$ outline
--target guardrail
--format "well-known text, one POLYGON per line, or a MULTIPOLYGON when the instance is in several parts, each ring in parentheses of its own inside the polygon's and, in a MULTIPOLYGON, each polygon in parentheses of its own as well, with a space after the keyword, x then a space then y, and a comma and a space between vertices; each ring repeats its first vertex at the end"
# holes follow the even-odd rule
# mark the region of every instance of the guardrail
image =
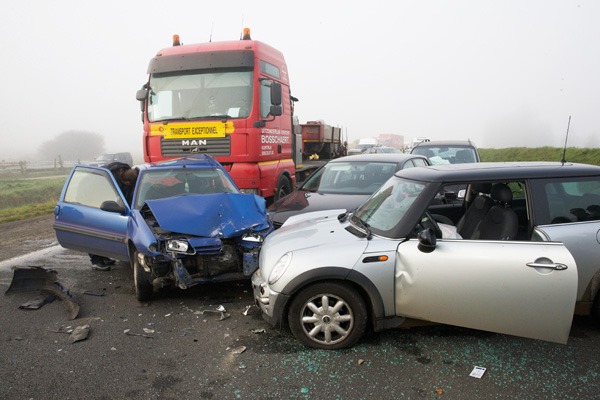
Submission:
POLYGON ((19 161, 17 162, 0 162, 0 172, 15 173, 19 173, 24 174, 28 172, 62 171, 69 170, 76 164, 88 164, 92 161, 60 161, 62 162, 54 161, 19 161))

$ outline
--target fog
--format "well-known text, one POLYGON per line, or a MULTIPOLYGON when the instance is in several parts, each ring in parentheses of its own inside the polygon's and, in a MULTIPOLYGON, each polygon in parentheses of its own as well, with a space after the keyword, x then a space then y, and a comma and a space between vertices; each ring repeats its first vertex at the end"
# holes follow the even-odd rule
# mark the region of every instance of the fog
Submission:
POLYGON ((563 147, 569 116, 572 116, 568 146, 598 147, 600 135, 600 59, 598 53, 600 33, 600 2, 543 0, 513 1, 440 1, 301 2, 111 1, 95 2, 55 0, 51 2, 38 0, 15 2, 3 0, 0 29, 3 53, 0 69, 2 92, 0 103, 2 112, 0 160, 31 159, 42 148, 43 143, 66 131, 84 131, 103 135, 106 151, 129 151, 139 156, 142 150, 142 125, 135 93, 147 80, 147 64, 160 48, 171 46, 172 34, 179 34, 183 43, 239 39, 242 27, 250 27, 253 39, 263 41, 282 51, 287 61, 293 95, 300 99, 295 110, 301 121, 318 120, 344 128, 349 140, 389 133, 404 135, 406 141, 423 136, 433 139, 472 139, 479 147, 546 146, 563 147))

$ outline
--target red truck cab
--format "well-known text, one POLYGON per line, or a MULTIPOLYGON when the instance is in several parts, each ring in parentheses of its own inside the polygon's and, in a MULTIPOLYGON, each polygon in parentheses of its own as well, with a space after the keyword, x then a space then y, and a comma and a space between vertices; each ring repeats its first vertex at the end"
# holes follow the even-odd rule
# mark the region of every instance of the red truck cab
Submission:
POLYGON ((242 192, 257 194, 273 201, 291 192, 295 179, 295 165, 293 159, 292 111, 294 98, 290 94, 289 79, 286 64, 282 53, 269 45, 250 39, 249 30, 245 29, 243 40, 182 45, 175 34, 172 47, 161 49, 150 62, 148 69, 149 80, 136 95, 141 104, 144 127, 143 147, 145 162, 153 162, 201 153, 214 156, 228 171, 242 192))

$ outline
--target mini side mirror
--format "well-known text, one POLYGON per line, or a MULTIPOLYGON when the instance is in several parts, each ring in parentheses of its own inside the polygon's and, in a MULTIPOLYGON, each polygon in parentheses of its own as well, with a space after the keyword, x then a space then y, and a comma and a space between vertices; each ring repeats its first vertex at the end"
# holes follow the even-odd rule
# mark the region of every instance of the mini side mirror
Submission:
POLYGON ((436 247, 437 240, 435 234, 432 229, 428 228, 418 233, 418 242, 419 240, 418 248, 421 252, 426 253, 430 253, 434 251, 436 247))

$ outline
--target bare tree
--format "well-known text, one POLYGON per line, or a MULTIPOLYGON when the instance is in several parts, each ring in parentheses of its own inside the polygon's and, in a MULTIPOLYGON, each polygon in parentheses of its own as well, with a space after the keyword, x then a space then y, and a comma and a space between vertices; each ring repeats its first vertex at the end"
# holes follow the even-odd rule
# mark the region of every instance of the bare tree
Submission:
POLYGON ((62 159, 67 161, 86 160, 92 160, 105 151, 104 137, 97 133, 81 131, 69 131, 59 134, 54 138, 43 143, 38 150, 41 159, 48 160, 52 160, 60 155, 62 159))

